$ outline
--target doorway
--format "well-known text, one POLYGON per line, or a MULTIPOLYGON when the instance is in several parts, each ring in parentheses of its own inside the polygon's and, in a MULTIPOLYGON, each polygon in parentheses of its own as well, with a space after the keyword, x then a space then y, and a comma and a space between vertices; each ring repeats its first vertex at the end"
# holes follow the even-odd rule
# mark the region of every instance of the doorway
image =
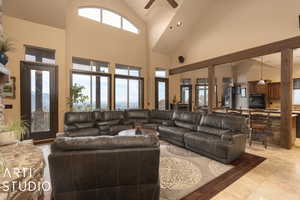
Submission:
POLYGON ((169 108, 169 83, 167 78, 155 78, 155 109, 158 110, 168 110, 169 108))
POLYGON ((21 75, 20 79, 21 87, 21 118, 29 123, 29 135, 28 139, 39 140, 54 138, 58 130, 58 100, 57 77, 57 65, 48 64, 33 62, 21 61, 21 70, 20 68, 21 75))
POLYGON ((186 104, 188 104, 189 107, 189 111, 192 111, 192 85, 181 85, 181 103, 186 104))

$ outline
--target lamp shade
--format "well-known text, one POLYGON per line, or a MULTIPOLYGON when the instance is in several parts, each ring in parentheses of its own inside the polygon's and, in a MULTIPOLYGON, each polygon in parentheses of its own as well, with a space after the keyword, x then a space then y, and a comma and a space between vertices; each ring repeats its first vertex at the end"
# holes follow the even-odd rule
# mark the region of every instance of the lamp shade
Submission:
POLYGON ((258 85, 265 85, 266 84, 264 80, 261 79, 258 83, 258 85))

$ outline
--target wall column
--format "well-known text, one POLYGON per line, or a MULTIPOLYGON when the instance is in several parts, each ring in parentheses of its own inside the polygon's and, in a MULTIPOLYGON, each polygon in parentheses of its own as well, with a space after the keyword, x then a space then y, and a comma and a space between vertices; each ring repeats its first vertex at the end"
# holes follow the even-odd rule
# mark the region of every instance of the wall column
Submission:
POLYGON ((216 95, 215 86, 215 67, 213 66, 209 66, 208 69, 208 104, 209 112, 211 113, 215 105, 215 99, 216 95))
POLYGON ((295 131, 292 126, 292 102, 293 80, 293 50, 291 49, 284 49, 281 53, 281 112, 280 145, 284 148, 291 149, 293 146, 295 142, 295 131))

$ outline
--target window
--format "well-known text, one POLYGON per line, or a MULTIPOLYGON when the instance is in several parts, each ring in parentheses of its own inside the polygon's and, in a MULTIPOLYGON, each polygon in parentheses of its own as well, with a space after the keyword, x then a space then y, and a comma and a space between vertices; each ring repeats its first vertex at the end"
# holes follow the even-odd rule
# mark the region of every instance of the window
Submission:
POLYGON ((89 60, 87 59, 77 58, 73 58, 73 69, 87 71, 91 71, 103 73, 108 73, 109 71, 109 63, 105 62, 89 60))
POLYGON ((25 59, 26 61, 35 62, 41 62, 49 64, 55 64, 55 50, 53 50, 37 47, 29 46, 25 46, 25 59))
POLYGON ((117 64, 116 66, 115 73, 116 74, 120 75, 135 76, 137 77, 140 76, 140 68, 124 65, 117 64))
POLYGON ((125 18, 116 13, 115 12, 100 8, 79 8, 78 11, 78 15, 98 22, 101 23, 105 24, 128 31, 133 33, 138 34, 139 32, 138 28, 131 22, 125 18))
POLYGON ((293 82, 293 104, 298 105, 300 105, 300 79, 294 79, 293 82))
POLYGON ((131 22, 124 18, 122 18, 122 25, 124 30, 137 34, 138 34, 139 31, 138 30, 131 22))
POLYGON ((196 90, 196 105, 197 107, 208 106, 208 82, 206 78, 201 78, 203 79, 197 79, 196 90))
POLYGON ((135 67, 132 67, 124 65, 118 65, 116 66, 115 85, 115 110, 136 109, 143 108, 143 88, 144 80, 140 75, 140 69, 135 67))
POLYGON ((102 18, 102 23, 106 24, 119 28, 121 28, 121 16, 113 12, 107 10, 103 10, 102 12, 103 20, 102 18))
POLYGON ((167 70, 161 69, 157 69, 155 72, 155 77, 166 78, 167 76, 167 70))
POLYGON ((108 70, 108 63, 77 58, 73 58, 72 83, 72 88, 75 89, 82 88, 82 93, 84 97, 82 101, 77 102, 73 107, 73 110, 78 111, 103 110, 109 110, 111 105, 110 100, 110 90, 111 86, 110 85, 111 75, 107 74, 108 70))
POLYGON ((101 10, 96 8, 82 8, 78 10, 78 15, 98 22, 101 22, 101 10))

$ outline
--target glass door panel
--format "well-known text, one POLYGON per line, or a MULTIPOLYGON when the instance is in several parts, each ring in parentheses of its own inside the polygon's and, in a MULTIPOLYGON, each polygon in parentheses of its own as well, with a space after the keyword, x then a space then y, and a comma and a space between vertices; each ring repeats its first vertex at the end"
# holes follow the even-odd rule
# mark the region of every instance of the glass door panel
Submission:
POLYGON ((192 108, 192 85, 181 85, 181 103, 186 104, 190 105, 189 106, 189 109, 191 112, 192 108))
POLYGON ((31 127, 31 131, 32 133, 39 132, 46 132, 50 130, 50 117, 51 119, 50 112, 50 85, 49 83, 50 79, 50 75, 49 71, 34 70, 30 70, 31 76, 31 127))
POLYGON ((26 121, 30 125, 29 130, 29 138, 36 140, 40 140, 54 137, 58 130, 58 103, 57 94, 56 75, 57 65, 47 65, 39 63, 28 62, 22 61, 21 64, 21 118, 26 121))
POLYGON ((164 82, 159 81, 158 86, 158 110, 166 110, 166 83, 164 82))
POLYGON ((136 109, 140 107, 140 97, 139 93, 140 91, 139 80, 137 80, 129 79, 129 109, 136 109))
POLYGON ((100 106, 101 110, 109 110, 109 78, 107 77, 101 76, 100 79, 100 106))
POLYGON ((116 78, 115 83, 115 96, 116 94, 115 99, 116 99, 115 102, 116 105, 115 106, 116 110, 122 110, 127 109, 128 101, 128 80, 126 79, 116 78))
POLYGON ((168 90, 168 79, 166 78, 156 78, 155 81, 155 108, 158 110, 168 110, 169 102, 169 100, 168 95, 169 97, 168 90))

